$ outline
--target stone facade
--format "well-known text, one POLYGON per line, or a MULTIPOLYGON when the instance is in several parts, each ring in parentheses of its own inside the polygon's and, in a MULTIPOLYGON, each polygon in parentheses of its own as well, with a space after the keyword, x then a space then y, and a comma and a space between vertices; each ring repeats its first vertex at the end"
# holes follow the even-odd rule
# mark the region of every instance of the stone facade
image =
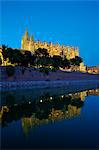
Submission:
MULTIPOLYGON (((74 56, 79 56, 79 49, 78 47, 68 46, 62 45, 62 46, 58 44, 60 43, 54 44, 51 42, 50 43, 46 42, 41 42, 40 40, 36 41, 34 40, 33 36, 29 37, 28 31, 26 31, 22 38, 21 45, 21 49, 24 50, 28 50, 32 52, 30 53, 34 53, 36 49, 37 50, 39 48, 43 48, 47 49, 50 56, 58 55, 64 57, 65 55, 68 60, 74 58, 76 57, 74 56)), ((80 64, 80 67, 76 68, 76 70, 83 71, 81 72, 86 72, 86 65, 85 67, 84 62, 80 64)), ((75 71, 75 67, 74 69, 75 71)))
POLYGON ((78 47, 69 46, 59 45, 59 43, 55 44, 54 45, 51 41, 50 43, 46 42, 42 42, 38 40, 39 41, 34 41, 34 40, 33 36, 29 37, 28 32, 29 31, 26 31, 24 36, 22 38, 21 45, 21 49, 26 50, 28 50, 32 52, 33 53, 34 53, 36 49, 40 48, 44 48, 48 50, 50 56, 56 55, 63 56, 63 57, 66 56, 68 60, 69 59, 75 58, 75 56, 79 56, 79 51, 78 47))
POLYGON ((99 74, 99 66, 90 66, 92 67, 87 67, 87 72, 90 73, 99 74))

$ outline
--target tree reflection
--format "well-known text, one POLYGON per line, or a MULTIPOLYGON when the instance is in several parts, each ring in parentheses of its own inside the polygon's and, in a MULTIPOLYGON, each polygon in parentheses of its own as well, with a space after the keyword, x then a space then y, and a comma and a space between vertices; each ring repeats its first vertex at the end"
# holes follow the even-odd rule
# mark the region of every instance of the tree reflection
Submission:
MULTIPOLYGON (((82 108, 84 104, 84 100, 85 96, 90 95, 91 93, 91 89, 90 91, 85 91, 77 93, 74 93, 66 95, 55 96, 50 96, 49 93, 47 93, 37 99, 33 100, 32 99, 31 100, 31 102, 29 97, 28 102, 24 101, 20 104, 15 104, 14 101, 14 96, 12 95, 8 95, 7 100, 7 102, 8 106, 2 106, 0 109, 0 120, 1 124, 3 127, 14 121, 20 120, 21 118, 22 122, 22 127, 25 134, 28 134, 30 127, 31 129, 34 125, 35 126, 42 124, 45 124, 51 122, 52 122, 63 119, 69 119, 76 116, 80 115, 81 109, 82 108), (9 105, 10 103, 10 102, 14 105, 9 105)), ((93 91, 92 92, 94 95, 96 90, 96 94, 99 94, 99 88, 97 91, 97 89, 93 91)), ((21 99, 25 99, 24 95, 21 99)))
POLYGON ((14 95, 10 94, 9 93, 6 97, 6 104, 9 105, 14 105, 15 101, 15 99, 14 95))

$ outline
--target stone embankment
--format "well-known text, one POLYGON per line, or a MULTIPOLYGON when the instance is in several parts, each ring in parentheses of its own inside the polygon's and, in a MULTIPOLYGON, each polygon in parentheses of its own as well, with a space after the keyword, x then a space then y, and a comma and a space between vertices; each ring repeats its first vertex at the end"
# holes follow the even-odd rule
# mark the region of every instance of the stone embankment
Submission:
POLYGON ((7 73, 6 72, 6 67, 0 67, 0 87, 1 89, 12 88, 32 88, 30 87, 39 88, 57 87, 66 86, 80 85, 82 86, 90 84, 95 84, 99 85, 99 75, 93 74, 84 73, 76 72, 64 72, 62 71, 50 72, 47 74, 40 72, 39 71, 32 68, 28 68, 16 67, 15 69, 15 73, 12 77, 8 77, 7 73), (24 73, 23 73, 22 69, 23 70, 24 68, 24 73))

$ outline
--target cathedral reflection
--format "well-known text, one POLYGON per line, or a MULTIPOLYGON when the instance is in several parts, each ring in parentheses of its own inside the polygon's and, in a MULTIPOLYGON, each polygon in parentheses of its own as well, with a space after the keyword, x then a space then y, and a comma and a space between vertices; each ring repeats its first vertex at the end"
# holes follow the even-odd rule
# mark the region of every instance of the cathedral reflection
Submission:
MULTIPOLYGON (((0 122, 3 127, 7 126, 10 123, 21 119, 22 124, 22 128, 25 134, 26 134, 29 132, 30 128, 43 124, 47 124, 51 122, 52 123, 59 120, 66 119, 70 119, 79 115, 80 115, 81 109, 83 107, 84 103, 85 97, 92 94, 97 95, 99 95, 99 89, 95 89, 97 90, 91 90, 75 93, 71 93, 64 95, 56 96, 58 95, 50 96, 49 93, 44 94, 46 95, 41 96, 37 99, 33 100, 28 99, 28 102, 25 102, 25 99, 22 103, 18 104, 15 104, 14 101, 14 97, 11 97, 10 95, 10 99, 11 105, 2 106, 0 109, 0 122)), ((8 100, 9 96, 8 94, 7 102, 8 104, 9 98, 8 100)))

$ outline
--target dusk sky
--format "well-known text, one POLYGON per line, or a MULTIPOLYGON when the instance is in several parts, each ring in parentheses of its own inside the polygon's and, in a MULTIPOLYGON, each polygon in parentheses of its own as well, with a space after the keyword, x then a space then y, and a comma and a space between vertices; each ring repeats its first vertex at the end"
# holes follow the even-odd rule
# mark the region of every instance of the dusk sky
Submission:
POLYGON ((36 1, 38 2, 32 1, 2 1, 1 4, 1 22, 0 45, 3 44, 10 46, 8 47, 16 48, 20 48, 21 46, 21 39, 27 27, 30 35, 34 34, 33 35, 35 40, 48 41, 48 42, 52 41, 54 43, 59 42, 59 44, 69 45, 74 46, 79 46, 80 54, 80 56, 84 59, 85 65, 93 66, 95 65, 99 65, 99 2, 97 1, 53 1, 36 1))

